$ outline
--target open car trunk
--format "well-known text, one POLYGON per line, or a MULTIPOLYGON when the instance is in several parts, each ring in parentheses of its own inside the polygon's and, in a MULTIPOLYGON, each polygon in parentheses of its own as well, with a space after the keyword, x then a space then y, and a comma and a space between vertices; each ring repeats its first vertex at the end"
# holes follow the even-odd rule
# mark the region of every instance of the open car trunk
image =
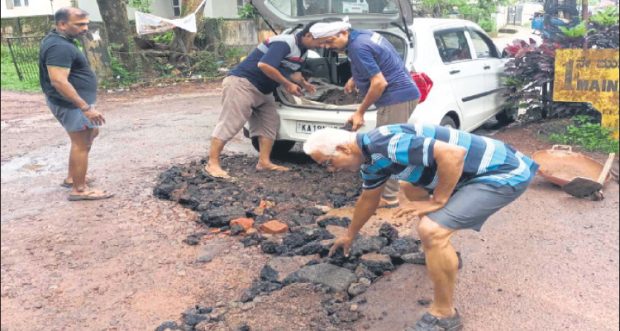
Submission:
MULTIPOLYGON (((343 87, 351 77, 351 65, 346 55, 332 51, 320 49, 322 50, 309 50, 302 71, 303 74, 309 82, 315 85, 317 92, 313 94, 306 94, 301 97, 294 96, 287 92, 283 87, 279 87, 276 92, 278 99, 285 104, 289 106, 327 110, 331 109, 338 110, 355 110, 359 104, 363 101, 363 97, 356 92, 352 94, 346 94, 343 87)), ((406 56, 407 44, 406 40, 402 37, 390 32, 384 31, 376 31, 391 42, 403 60, 406 56)))
POLYGON ((343 87, 351 76, 351 68, 348 58, 333 52, 326 52, 326 57, 319 56, 306 59, 302 72, 308 81, 314 85, 317 91, 313 94, 309 94, 306 92, 304 96, 300 97, 293 96, 282 87, 277 88, 277 94, 280 100, 287 105, 307 108, 328 109, 355 109, 357 104, 361 103, 363 98, 357 93, 351 94, 346 94, 343 87))

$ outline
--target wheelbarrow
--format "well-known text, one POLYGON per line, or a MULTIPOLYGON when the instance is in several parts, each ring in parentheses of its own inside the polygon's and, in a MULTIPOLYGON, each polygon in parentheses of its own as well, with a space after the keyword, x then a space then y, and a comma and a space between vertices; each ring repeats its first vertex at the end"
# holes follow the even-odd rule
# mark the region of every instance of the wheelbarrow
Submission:
MULTIPOLYGON (((545 179, 554 184, 563 188, 569 187, 580 180, 590 181, 594 183, 600 181, 600 188, 609 180, 609 169, 598 162, 580 153, 573 152, 571 146, 563 145, 555 145, 550 149, 535 152, 532 156, 533 160, 540 165, 539 172, 545 179), (567 186, 570 182, 572 184, 567 186)), ((594 197, 597 200, 602 199, 602 193, 597 191, 594 197)), ((609 157, 613 162, 613 155, 609 157)))

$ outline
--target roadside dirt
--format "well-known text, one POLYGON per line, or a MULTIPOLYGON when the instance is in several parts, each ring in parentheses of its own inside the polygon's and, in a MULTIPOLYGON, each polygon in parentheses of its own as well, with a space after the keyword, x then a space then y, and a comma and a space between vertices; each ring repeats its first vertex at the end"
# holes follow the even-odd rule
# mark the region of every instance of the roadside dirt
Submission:
MULTIPOLYGON (((109 120, 93 148, 90 165, 97 187, 115 192, 117 196, 109 201, 69 203, 66 199, 67 191, 58 185, 66 172, 68 138, 47 110, 42 95, 2 92, 2 145, 1 268, 2 330, 153 330, 166 321, 180 321, 182 312, 198 304, 223 313, 224 319, 208 325, 208 329, 233 330, 246 324, 253 330, 291 330, 340 329, 331 322, 325 301, 333 297, 323 289, 307 284, 294 284, 242 304, 239 300, 273 256, 264 253, 259 245, 245 247, 239 238, 216 232, 203 236, 196 246, 182 242, 190 235, 204 230, 198 213, 175 202, 162 200, 152 194, 161 173, 173 166, 185 167, 205 157, 210 133, 221 110, 217 83, 143 89, 137 92, 102 94, 98 106, 109 120), (206 251, 212 253, 210 262, 199 261, 206 251)), ((618 307, 618 186, 615 181, 605 187, 606 199, 600 202, 574 199, 538 177, 523 197, 494 216, 480 233, 464 232, 455 236, 454 243, 464 259, 458 279, 456 304, 464 318, 465 330, 616 330, 619 320, 618 307)), ((423 266, 406 264, 376 280, 366 292, 356 297, 360 318, 346 326, 355 330, 399 330, 414 323, 433 294, 423 266)), ((551 145, 538 139, 539 125, 483 132, 511 143, 527 155, 551 145)), ((414 235, 413 222, 392 218, 393 210, 382 210, 370 221, 363 234, 374 236, 385 221, 391 224, 403 235, 414 235)), ((255 160, 256 155, 248 141, 239 135, 227 147, 226 152, 244 154, 255 160)), ((263 180, 265 186, 279 178, 254 172, 250 161, 246 170, 235 172, 263 180)), ((337 217, 351 216, 351 207, 329 212, 337 217)), ((306 176, 290 185, 308 185, 306 176)), ((589 154, 601 162, 606 155, 589 154)))

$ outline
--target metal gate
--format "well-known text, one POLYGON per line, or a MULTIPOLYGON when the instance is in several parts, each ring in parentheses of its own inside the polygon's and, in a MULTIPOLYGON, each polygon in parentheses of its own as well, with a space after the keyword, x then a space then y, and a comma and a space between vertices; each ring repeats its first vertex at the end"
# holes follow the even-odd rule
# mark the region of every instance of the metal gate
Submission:
POLYGON ((21 81, 27 81, 38 80, 39 76, 38 61, 39 45, 44 36, 31 36, 27 37, 2 37, 3 48, 6 46, 11 57, 14 66, 18 76, 21 81))

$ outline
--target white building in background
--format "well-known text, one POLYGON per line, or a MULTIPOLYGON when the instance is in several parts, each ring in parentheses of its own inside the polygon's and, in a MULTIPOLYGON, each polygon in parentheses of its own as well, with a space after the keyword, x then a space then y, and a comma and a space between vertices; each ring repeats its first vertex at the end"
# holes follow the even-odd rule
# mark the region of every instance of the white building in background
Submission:
MULTIPOLYGON (((101 22, 101 17, 96 0, 0 0, 1 7, 1 18, 25 17, 53 15, 56 10, 60 8, 74 5, 87 11, 90 15, 90 20, 96 22, 101 22)), ((204 10, 204 16, 214 18, 238 18, 238 9, 245 4, 245 0, 207 0, 204 10)), ((167 18, 172 18, 179 17, 181 12, 181 0, 153 0, 151 3, 150 13, 154 15, 167 18)), ((134 8, 128 7, 128 19, 133 19, 135 10, 134 8)))
POLYGON ((1 18, 27 17, 52 15, 59 8, 73 5, 71 0, 0 0, 1 18))

